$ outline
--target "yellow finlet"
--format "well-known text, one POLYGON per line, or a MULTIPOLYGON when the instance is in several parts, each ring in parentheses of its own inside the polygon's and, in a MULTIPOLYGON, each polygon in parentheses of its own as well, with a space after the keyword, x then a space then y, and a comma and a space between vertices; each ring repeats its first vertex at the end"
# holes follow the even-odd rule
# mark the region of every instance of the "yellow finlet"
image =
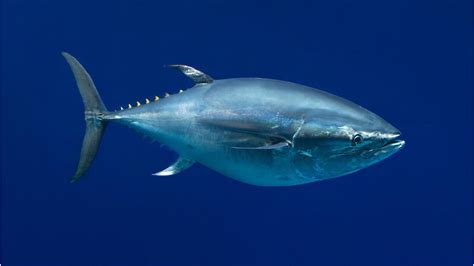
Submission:
POLYGON ((136 103, 137 108, 138 107, 142 105, 141 104, 138 100, 136 103))
POLYGON ((145 100, 146 104, 149 104, 150 102, 150 101, 147 97, 145 100))
POLYGON ((165 93, 165 97, 169 97, 171 95, 169 93, 165 93))
POLYGON ((130 103, 128 105, 128 109, 131 109, 132 107, 130 103))
POLYGON ((123 111, 125 109, 121 106, 120 105, 120 110, 123 111))
POLYGON ((159 99, 159 97, 157 96, 155 96, 154 101, 158 101, 159 99))
POLYGON ((179 93, 183 93, 184 92, 181 88, 179 91, 179 93))

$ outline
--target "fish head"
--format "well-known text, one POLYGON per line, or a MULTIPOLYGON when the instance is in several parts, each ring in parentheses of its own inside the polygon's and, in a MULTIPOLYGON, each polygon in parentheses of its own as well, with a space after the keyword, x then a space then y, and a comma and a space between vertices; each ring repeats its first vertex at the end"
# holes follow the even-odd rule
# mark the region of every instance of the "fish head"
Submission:
POLYGON ((305 175, 310 175, 309 171, 314 172, 313 176, 324 179, 345 175, 362 169, 389 157, 404 147, 405 141, 400 139, 400 131, 380 117, 369 111, 351 103, 350 107, 335 109, 331 112, 320 110, 317 115, 308 118, 295 136, 294 143, 296 150, 306 158, 297 160, 296 164, 305 175))

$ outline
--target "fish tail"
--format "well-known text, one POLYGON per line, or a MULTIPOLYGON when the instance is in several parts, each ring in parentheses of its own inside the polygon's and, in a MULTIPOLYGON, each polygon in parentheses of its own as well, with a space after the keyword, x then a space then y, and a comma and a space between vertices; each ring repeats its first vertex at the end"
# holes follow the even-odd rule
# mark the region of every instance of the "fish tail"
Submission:
POLYGON ((90 76, 82 65, 78 61, 78 60, 66 52, 62 52, 62 54, 68 63, 73 73, 83 101, 85 112, 86 130, 82 145, 80 157, 75 174, 71 179, 71 182, 78 181, 86 172, 92 163, 99 147, 102 136, 107 125, 107 121, 103 118, 108 112, 90 76))

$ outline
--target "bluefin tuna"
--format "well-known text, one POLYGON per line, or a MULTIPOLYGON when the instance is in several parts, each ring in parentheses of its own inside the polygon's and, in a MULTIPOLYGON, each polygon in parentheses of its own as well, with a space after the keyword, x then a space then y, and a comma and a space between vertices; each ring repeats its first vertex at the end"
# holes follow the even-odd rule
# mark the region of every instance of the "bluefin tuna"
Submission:
POLYGON ((76 172, 71 181, 78 181, 89 168, 98 150, 101 139, 108 123, 115 122, 131 128, 167 146, 180 156, 170 167, 153 174, 157 176, 167 176, 181 173, 197 162, 226 176, 245 183, 260 186, 291 186, 334 178, 352 173, 385 159, 400 150, 406 144, 400 138, 400 131, 377 115, 352 102, 324 91, 286 81, 258 78, 238 78, 215 80, 208 75, 192 67, 184 65, 171 65, 195 82, 193 87, 173 95, 166 94, 162 99, 156 96, 150 100, 112 112, 106 108, 90 76, 82 65, 72 56, 64 52, 64 56, 74 74, 85 108, 86 131, 76 172))

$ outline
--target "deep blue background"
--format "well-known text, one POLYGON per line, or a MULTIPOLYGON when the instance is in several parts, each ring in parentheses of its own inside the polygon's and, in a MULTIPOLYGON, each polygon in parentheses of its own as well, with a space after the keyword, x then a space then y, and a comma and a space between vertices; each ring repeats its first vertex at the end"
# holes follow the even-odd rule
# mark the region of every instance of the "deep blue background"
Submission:
POLYGON ((472 10, 471 1, 271 1, 267 2, 221 1, 48 1, 4 0, 2 22, 2 105, 2 260, 4 265, 389 265, 468 265, 472 264, 472 10), (342 178, 295 187, 271 188, 255 187, 236 182, 201 166, 195 166, 179 176, 157 178, 149 175, 168 166, 177 155, 136 135, 128 129, 113 125, 108 128, 99 154, 87 177, 77 184, 67 183, 77 163, 84 128, 82 104, 71 73, 60 54, 64 50, 72 53, 87 67, 109 109, 193 85, 182 75, 161 66, 172 63, 182 63, 194 66, 217 78, 256 76, 287 80, 321 88, 349 99, 379 114, 401 130, 408 144, 403 151, 372 167, 342 178))

